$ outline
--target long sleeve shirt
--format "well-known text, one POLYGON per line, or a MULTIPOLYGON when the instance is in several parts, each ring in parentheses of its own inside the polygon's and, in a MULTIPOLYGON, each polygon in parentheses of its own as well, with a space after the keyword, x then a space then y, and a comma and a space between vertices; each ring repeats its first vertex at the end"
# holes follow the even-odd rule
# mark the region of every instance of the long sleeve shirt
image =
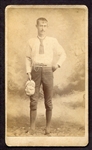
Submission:
POLYGON ((60 57, 57 63, 57 66, 58 64, 61 68, 61 66, 64 61, 66 57, 65 51, 64 50, 62 46, 58 43, 57 39, 50 37, 46 36, 44 40, 43 41, 44 48, 44 52, 43 54, 39 54, 39 51, 40 41, 38 37, 36 38, 32 38, 28 41, 26 53, 26 70, 27 74, 29 72, 31 72, 32 66, 33 64, 40 63, 47 64, 48 66, 48 64, 52 65, 53 57, 53 52, 56 51, 57 55, 61 56, 60 57))

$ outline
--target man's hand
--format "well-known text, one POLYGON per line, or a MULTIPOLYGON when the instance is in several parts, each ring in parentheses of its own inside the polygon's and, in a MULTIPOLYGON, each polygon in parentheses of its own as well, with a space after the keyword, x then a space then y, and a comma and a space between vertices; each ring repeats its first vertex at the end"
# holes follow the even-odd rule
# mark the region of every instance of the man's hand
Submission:
POLYGON ((31 82, 31 73, 29 72, 28 74, 27 72, 28 78, 31 82))
POLYGON ((56 64, 55 66, 52 66, 52 70, 53 72, 59 68, 60 67, 56 64))

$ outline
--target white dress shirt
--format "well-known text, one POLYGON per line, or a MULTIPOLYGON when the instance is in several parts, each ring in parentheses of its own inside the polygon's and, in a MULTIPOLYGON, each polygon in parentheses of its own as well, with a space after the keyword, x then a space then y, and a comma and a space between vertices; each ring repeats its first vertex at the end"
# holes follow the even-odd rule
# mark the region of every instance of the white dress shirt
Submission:
POLYGON ((32 71, 31 70, 33 64, 42 63, 47 65, 51 65, 52 67, 53 55, 54 49, 60 57, 57 63, 60 67, 64 61, 66 57, 65 51, 64 50, 62 46, 58 43, 57 39, 50 37, 46 36, 43 40, 44 50, 44 54, 39 54, 39 51, 40 41, 38 37, 34 38, 31 38, 28 42, 26 54, 26 71, 27 73, 32 71))

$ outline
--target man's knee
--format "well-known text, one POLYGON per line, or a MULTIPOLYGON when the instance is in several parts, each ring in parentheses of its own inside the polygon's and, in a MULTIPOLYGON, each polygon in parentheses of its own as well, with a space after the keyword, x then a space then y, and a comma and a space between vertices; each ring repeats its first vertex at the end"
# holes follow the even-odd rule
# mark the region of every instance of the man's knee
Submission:
POLYGON ((35 101, 31 102, 30 103, 30 109, 33 110, 37 110, 37 102, 35 101))
POLYGON ((53 108, 52 103, 45 103, 45 107, 47 111, 51 111, 53 108))

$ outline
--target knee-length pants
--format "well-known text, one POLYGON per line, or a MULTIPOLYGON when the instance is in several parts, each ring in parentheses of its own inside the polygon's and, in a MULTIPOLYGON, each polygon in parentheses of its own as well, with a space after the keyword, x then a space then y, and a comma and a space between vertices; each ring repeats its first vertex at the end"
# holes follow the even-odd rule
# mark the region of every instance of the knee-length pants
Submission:
POLYGON ((33 66, 31 74, 32 75, 32 79, 35 83, 36 87, 35 85, 35 91, 34 95, 30 96, 30 106, 31 110, 35 110, 37 109, 37 105, 39 97, 40 87, 42 83, 43 87, 44 97, 44 102, 46 110, 52 110, 52 104, 53 88, 53 74, 52 67, 36 67, 34 68, 33 66))

